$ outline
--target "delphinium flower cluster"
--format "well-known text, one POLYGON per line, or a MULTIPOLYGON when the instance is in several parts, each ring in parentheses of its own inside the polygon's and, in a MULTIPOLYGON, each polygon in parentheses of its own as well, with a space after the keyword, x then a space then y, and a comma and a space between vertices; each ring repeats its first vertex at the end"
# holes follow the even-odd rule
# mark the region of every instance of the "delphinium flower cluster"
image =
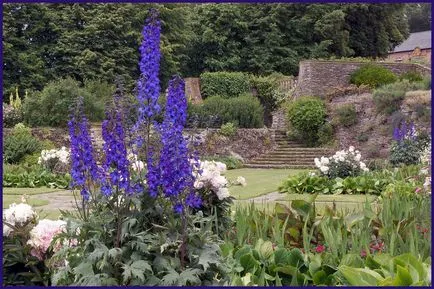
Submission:
POLYGON ((70 154, 71 160, 71 175, 72 179, 71 188, 78 188, 84 201, 89 201, 91 190, 90 181, 98 183, 100 173, 94 155, 94 151, 87 118, 83 115, 83 100, 81 97, 77 104, 77 112, 73 113, 68 123, 71 146, 71 150, 70 154))
POLYGON ((187 142, 182 133, 186 122, 187 110, 187 103, 185 95, 185 85, 183 80, 178 76, 174 76, 169 82, 165 115, 164 121, 159 128, 161 136, 162 148, 160 154, 160 159, 158 164, 159 178, 159 184, 165 196, 171 199, 174 203, 174 208, 177 213, 181 213, 186 205, 193 208, 197 208, 201 206, 201 199, 195 192, 193 188, 194 181, 193 172, 193 167, 189 160, 190 153, 187 146, 187 142))
POLYGON ((333 156, 329 157, 323 157, 314 159, 315 164, 322 174, 331 178, 353 176, 359 175, 360 173, 369 171, 365 163, 361 161, 361 153, 352 146, 350 146, 348 150, 337 151, 333 156))
POLYGON ((70 158, 70 152, 63 145, 63 147, 59 149, 43 150, 41 151, 41 155, 38 159, 38 164, 42 165, 44 168, 50 171, 54 171, 57 166, 66 166, 69 164, 70 158))
POLYGON ((143 137, 140 133, 145 125, 147 126, 147 135, 148 133, 147 145, 149 145, 149 139, 150 127, 154 118, 161 110, 158 101, 160 91, 159 70, 161 54, 160 51, 160 42, 161 26, 157 10, 151 9, 145 25, 142 32, 143 39, 140 48, 141 58, 139 64, 141 75, 137 83, 138 116, 137 121, 133 129, 136 133, 136 136, 133 142, 136 147, 135 149, 140 148, 143 144, 143 137))
POLYGON ((403 164, 407 165, 416 164, 420 163, 420 159, 423 152, 428 146, 430 141, 430 137, 429 135, 418 132, 413 122, 409 124, 405 121, 402 121, 399 126, 395 127, 393 134, 394 141, 392 144, 390 151, 390 161, 392 165, 398 165, 403 164))

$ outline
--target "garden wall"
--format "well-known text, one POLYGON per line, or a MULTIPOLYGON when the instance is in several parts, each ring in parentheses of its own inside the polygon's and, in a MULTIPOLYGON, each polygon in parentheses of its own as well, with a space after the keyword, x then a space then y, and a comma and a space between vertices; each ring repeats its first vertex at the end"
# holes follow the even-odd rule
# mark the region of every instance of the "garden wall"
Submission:
MULTIPOLYGON (((216 155, 225 156, 233 156, 247 160, 269 151, 275 147, 274 134, 274 130, 262 128, 260 129, 238 129, 236 133, 233 137, 224 136, 219 133, 219 129, 199 129, 195 130, 185 129, 185 135, 195 135, 199 141, 197 149, 201 156, 212 156, 216 155)), ((70 147, 68 128, 32 128, 32 135, 41 140, 50 140, 57 147, 65 146, 70 147)), ((91 129, 91 134, 98 148, 102 148, 103 142, 100 127, 94 126, 91 129)), ((3 133, 5 137, 12 131, 8 128, 4 128, 3 133)))
MULTIPOLYGON (((366 63, 364 62, 352 62, 326 61, 306 60, 308 61, 301 61, 299 65, 299 71, 298 82, 295 94, 296 97, 308 95, 325 97, 324 96, 334 90, 350 85, 350 74, 366 63)), ((398 75, 411 71, 415 71, 420 73, 423 75, 431 75, 431 69, 425 67, 418 64, 402 63, 387 63, 375 62, 389 69, 398 75)))

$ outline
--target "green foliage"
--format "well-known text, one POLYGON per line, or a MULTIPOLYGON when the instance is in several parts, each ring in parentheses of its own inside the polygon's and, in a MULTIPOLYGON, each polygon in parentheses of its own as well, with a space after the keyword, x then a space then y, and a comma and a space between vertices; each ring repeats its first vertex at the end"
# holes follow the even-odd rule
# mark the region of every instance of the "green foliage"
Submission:
POLYGON ((373 96, 374 102, 376 106, 377 112, 387 114, 391 114, 399 109, 407 91, 423 89, 423 82, 414 82, 412 83, 407 80, 403 80, 395 83, 393 83, 380 87, 374 91, 373 96))
POLYGON ((411 71, 404 73, 399 76, 399 80, 403 80, 405 79, 411 82, 423 81, 423 77, 422 76, 419 72, 414 71, 411 71))
POLYGON ((325 122, 319 129, 318 132, 318 143, 322 145, 325 145, 331 143, 334 139, 334 130, 332 124, 328 123, 330 122, 325 122))
POLYGON ((393 258, 389 255, 381 256, 375 256, 362 268, 355 268, 344 265, 339 266, 338 271, 343 277, 344 285, 353 286, 429 286, 431 283, 429 276, 429 264, 423 262, 412 254, 406 253, 393 258))
POLYGON ((38 165, 34 165, 26 168, 20 167, 7 167, 4 172, 3 177, 3 187, 24 187, 28 188, 43 187, 64 189, 68 188, 71 178, 69 174, 57 174, 45 171, 38 165))
POLYGON ((249 76, 241 72, 205 72, 200 75, 201 95, 205 98, 212 96, 220 96, 224 98, 230 98, 237 97, 246 93, 250 92, 249 76))
POLYGON ((397 80, 397 76, 393 72, 386 68, 380 65, 374 64, 363 64, 360 68, 356 70, 352 73, 350 78, 350 82, 358 86, 363 85, 367 85, 373 88, 376 88, 383 85, 392 83, 397 80))
POLYGON ((98 203, 94 204, 89 216, 84 218, 72 215, 65 212, 63 217, 68 221, 67 232, 58 237, 65 240, 77 239, 77 246, 71 247, 65 247, 56 253, 52 261, 68 259, 68 266, 57 268, 52 277, 53 285, 136 285, 159 286, 176 285, 180 286, 207 285, 217 285, 226 278, 221 262, 220 250, 217 244, 217 237, 212 233, 213 217, 206 218, 199 214, 190 215, 187 220, 186 232, 182 233, 182 219, 170 213, 170 204, 161 199, 157 201, 146 195, 128 197, 124 199, 128 213, 110 209, 111 206, 116 206, 116 201, 98 197, 98 203), (181 250, 185 250, 187 254, 184 264, 180 257, 181 250), (184 238, 186 247, 182 248, 181 243, 184 238))
POLYGON ((364 132, 360 133, 357 137, 357 141, 360 142, 367 142, 369 139, 369 134, 367 132, 364 132))
POLYGON ((104 116, 104 103, 105 99, 97 99, 96 96, 101 96, 101 93, 104 93, 104 89, 101 89, 102 84, 98 87, 95 82, 87 84, 91 90, 99 91, 96 95, 92 94, 84 88, 80 88, 79 83, 70 78, 67 78, 48 83, 41 92, 33 94, 31 97, 27 98, 24 104, 24 118, 27 123, 32 126, 66 126, 68 118, 71 112, 70 110, 74 102, 80 97, 84 98, 85 113, 89 116, 91 121, 103 120, 104 116))
MULTIPOLYGON (((20 225, 11 227, 13 230, 8 237, 3 236, 3 244, 2 248, 3 260, 3 278, 2 282, 3 286, 49 286, 49 269, 44 262, 31 255, 31 247, 26 243, 30 238, 30 232, 37 222, 36 217, 20 225)), ((9 226, 4 221, 2 226, 9 226)))
POLYGON ((314 174, 308 173, 304 173, 290 177, 282 183, 278 189, 280 193, 281 192, 296 193, 301 194, 305 193, 316 194, 314 193, 328 194, 333 193, 333 181, 327 177, 323 176, 318 176, 314 174))
POLYGON ((303 142, 309 145, 315 145, 318 141, 318 132, 320 128, 325 122, 326 112, 326 108, 324 103, 321 99, 313 97, 304 97, 296 100, 288 106, 288 118, 292 127, 301 135, 303 142))
POLYGON ((39 141, 31 135, 30 129, 19 123, 13 129, 10 135, 4 139, 3 148, 3 160, 8 163, 17 163, 21 161, 26 155, 34 153, 41 150, 41 145, 39 141))
POLYGON ((232 137, 236 135, 237 131, 237 126, 230 122, 229 123, 223 124, 220 129, 219 133, 225 136, 232 137))
POLYGON ((358 119, 357 118, 357 113, 354 105, 352 104, 346 104, 336 109, 337 119, 340 124, 346 127, 350 127, 357 123, 358 119))
POLYGON ((230 122, 241 128, 258 128, 263 126, 263 109, 258 99, 250 95, 243 95, 243 96, 227 99, 216 96, 207 98, 202 105, 191 105, 188 113, 189 115, 189 125, 199 127, 220 127, 222 124, 230 122))
POLYGON ((418 136, 415 140, 410 140, 406 139, 399 142, 394 142, 391 147, 389 160, 392 165, 397 165, 404 164, 406 165, 419 164, 422 153, 428 145, 429 141, 423 137, 418 136))
MULTIPOLYGON (((420 166, 404 166, 393 172, 387 169, 383 169, 378 171, 374 171, 368 172, 360 176, 350 176, 343 178, 334 178, 330 179, 326 177, 312 173, 304 173, 292 176, 283 182, 278 189, 280 192, 297 193, 301 194, 306 193, 314 194, 318 193, 325 194, 372 194, 379 195, 386 190, 387 186, 396 182, 400 182, 419 174, 420 166)), ((411 183, 410 187, 413 194, 418 185, 421 187, 422 183, 411 183)))
POLYGON ((5 103, 4 102, 2 107, 3 111, 3 127, 12 127, 19 123, 23 121, 23 113, 21 108, 19 109, 14 108, 13 106, 5 103))

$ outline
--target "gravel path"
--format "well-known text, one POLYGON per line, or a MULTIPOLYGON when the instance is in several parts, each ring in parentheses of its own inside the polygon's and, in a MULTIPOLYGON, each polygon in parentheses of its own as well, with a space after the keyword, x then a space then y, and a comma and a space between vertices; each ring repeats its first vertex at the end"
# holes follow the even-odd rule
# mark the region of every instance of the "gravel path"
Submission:
POLYGON ((65 210, 69 210, 75 208, 75 203, 74 198, 72 192, 68 191, 58 191, 60 192, 55 192, 42 194, 38 194, 36 198, 49 201, 49 203, 50 204, 39 207, 37 207, 46 210, 59 210, 57 209, 65 210))

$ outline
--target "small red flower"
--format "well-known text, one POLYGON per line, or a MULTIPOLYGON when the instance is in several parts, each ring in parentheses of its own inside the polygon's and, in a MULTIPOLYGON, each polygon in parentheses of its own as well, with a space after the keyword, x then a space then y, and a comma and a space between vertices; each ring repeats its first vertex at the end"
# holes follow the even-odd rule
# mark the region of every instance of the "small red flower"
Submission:
POLYGON ((366 250, 363 249, 363 251, 362 249, 360 255, 362 258, 367 256, 367 254, 366 250))
POLYGON ((318 245, 315 249, 316 252, 319 253, 323 253, 321 252, 325 251, 325 246, 323 245, 318 245))
POLYGON ((416 187, 415 193, 419 193, 423 190, 419 187, 417 189, 416 187))

